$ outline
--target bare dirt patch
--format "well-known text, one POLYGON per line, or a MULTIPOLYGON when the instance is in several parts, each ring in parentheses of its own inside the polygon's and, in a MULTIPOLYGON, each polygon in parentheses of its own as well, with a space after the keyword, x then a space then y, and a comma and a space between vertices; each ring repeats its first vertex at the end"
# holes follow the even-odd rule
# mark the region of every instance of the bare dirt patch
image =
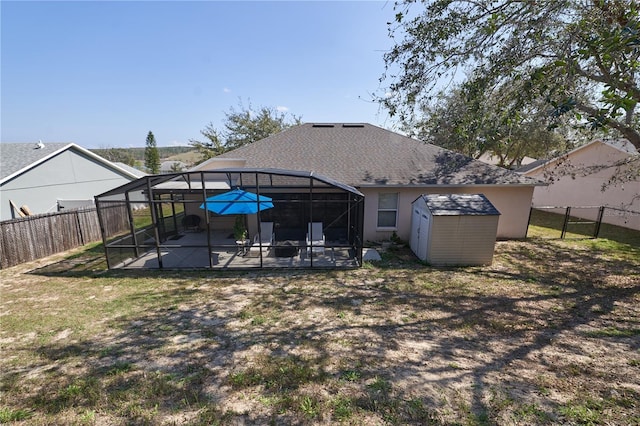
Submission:
POLYGON ((2 271, 2 328, 0 332, 2 383, 0 417, 30 424, 315 424, 640 424, 640 264, 637 247, 604 243, 537 240, 498 242, 494 264, 486 267, 436 269, 420 264, 406 248, 394 248, 383 255, 383 261, 355 271, 218 273, 214 272, 109 272, 63 267, 64 257, 2 271))

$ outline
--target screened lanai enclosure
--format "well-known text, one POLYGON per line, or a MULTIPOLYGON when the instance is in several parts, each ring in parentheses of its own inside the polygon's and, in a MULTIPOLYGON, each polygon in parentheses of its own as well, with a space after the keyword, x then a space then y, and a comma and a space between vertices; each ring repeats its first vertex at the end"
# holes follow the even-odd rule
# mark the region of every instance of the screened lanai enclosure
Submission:
POLYGON ((314 173, 272 169, 218 169, 209 171, 186 172, 146 176, 95 197, 108 267, 134 269, 221 268, 353 268, 362 266, 364 195, 354 188, 314 173))

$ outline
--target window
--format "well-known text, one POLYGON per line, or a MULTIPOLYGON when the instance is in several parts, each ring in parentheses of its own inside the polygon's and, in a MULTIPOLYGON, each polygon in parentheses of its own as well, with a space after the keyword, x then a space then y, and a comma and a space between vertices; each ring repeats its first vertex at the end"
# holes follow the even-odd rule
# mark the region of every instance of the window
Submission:
POLYGON ((397 222, 398 198, 398 193, 380 193, 378 200, 378 217, 377 226, 380 228, 396 228, 397 222))

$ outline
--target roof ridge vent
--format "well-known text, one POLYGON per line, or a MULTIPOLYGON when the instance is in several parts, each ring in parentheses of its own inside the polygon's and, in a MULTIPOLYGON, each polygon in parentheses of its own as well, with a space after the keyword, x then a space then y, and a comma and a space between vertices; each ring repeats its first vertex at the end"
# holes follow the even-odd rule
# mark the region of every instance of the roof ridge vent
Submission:
POLYGON ((362 123, 343 123, 342 126, 344 128, 364 128, 364 124, 362 123))
POLYGON ((332 123, 315 123, 311 125, 313 126, 311 127, 324 128, 332 128, 336 126, 332 123))

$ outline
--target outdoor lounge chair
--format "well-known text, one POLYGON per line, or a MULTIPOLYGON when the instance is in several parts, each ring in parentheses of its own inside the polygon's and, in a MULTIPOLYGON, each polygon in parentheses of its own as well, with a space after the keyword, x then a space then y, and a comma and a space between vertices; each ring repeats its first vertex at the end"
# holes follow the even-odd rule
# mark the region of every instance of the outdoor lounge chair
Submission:
POLYGON ((326 241, 323 229, 323 222, 314 222, 308 224, 308 231, 306 237, 307 252, 310 254, 313 253, 319 253, 324 254, 326 241))
POLYGON ((183 218, 182 223, 185 228, 185 230, 191 230, 196 232, 200 231, 200 227, 201 217, 197 215, 188 215, 183 218))
POLYGON ((274 244, 274 222, 260 222, 260 234, 257 234, 254 236, 253 243, 249 250, 249 256, 259 256, 260 248, 260 244, 262 247, 263 255, 269 252, 274 244))

